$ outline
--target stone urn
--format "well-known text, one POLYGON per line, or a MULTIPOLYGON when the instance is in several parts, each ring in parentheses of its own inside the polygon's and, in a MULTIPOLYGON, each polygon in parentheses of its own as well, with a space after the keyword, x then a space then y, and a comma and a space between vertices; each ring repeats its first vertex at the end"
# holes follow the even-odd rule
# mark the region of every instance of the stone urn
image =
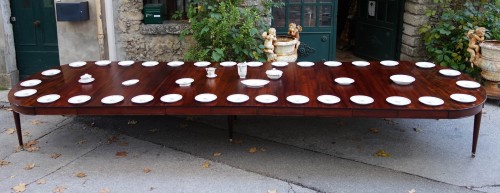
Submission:
POLYGON ((298 40, 294 38, 286 36, 277 36, 277 40, 272 44, 275 46, 274 53, 274 61, 290 62, 294 62, 296 61, 298 56, 296 46, 298 42, 298 40))
POLYGON ((500 41, 498 40, 489 40, 482 42, 480 45, 482 54, 481 55, 481 59, 479 63, 478 62, 478 66, 482 69, 481 76, 487 80, 496 82, 500 82, 500 41))

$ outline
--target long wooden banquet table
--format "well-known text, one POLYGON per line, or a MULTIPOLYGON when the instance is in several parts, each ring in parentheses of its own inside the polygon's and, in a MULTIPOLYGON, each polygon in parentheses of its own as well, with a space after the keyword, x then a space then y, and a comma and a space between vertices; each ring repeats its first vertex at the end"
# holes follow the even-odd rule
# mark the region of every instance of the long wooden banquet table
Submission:
POLYGON ((19 114, 34 115, 228 115, 230 140, 232 135, 234 115, 293 116, 360 117, 379 118, 404 118, 453 119, 474 116, 472 156, 475 157, 482 111, 486 98, 485 90, 481 87, 477 88, 462 88, 455 83, 459 80, 474 80, 467 75, 445 76, 438 72, 443 67, 421 68, 416 66, 414 62, 401 61, 395 66, 385 66, 375 61, 364 67, 355 66, 347 61, 336 67, 327 66, 322 62, 316 62, 310 67, 302 67, 293 62, 283 67, 275 67, 270 63, 265 63, 259 67, 248 67, 246 79, 268 79, 265 71, 274 68, 283 71, 283 76, 277 80, 272 80, 262 88, 250 88, 241 83, 237 66, 224 67, 217 63, 212 63, 208 66, 216 67, 217 78, 208 78, 205 67, 196 67, 193 62, 184 62, 182 66, 173 67, 164 62, 154 65, 143 66, 143 62, 135 61, 131 66, 120 66, 116 60, 107 65, 98 65, 93 61, 88 61, 78 67, 63 65, 57 68, 62 72, 48 76, 36 73, 25 80, 39 79, 42 83, 21 86, 22 82, 11 89, 8 96, 13 112, 20 147, 23 147, 20 118, 19 114), (398 85, 391 81, 390 75, 401 74, 413 76, 416 80, 409 85, 398 85), (434 106, 426 105, 419 101, 421 96, 433 96, 443 100, 445 104, 434 106), (401 106, 388 103, 386 99, 391 96, 402 96, 411 100, 410 104, 401 106), (458 102, 449 97, 456 92, 474 96, 476 100, 472 102, 458 102), (349 99, 355 95, 365 95, 374 99, 373 103, 364 105, 355 103, 349 99), (240 103, 229 102, 226 98, 235 93, 248 95, 250 100, 240 103), (333 95, 339 98, 340 102, 333 104, 322 103, 316 98, 321 95, 333 95), (254 98, 263 94, 275 95, 279 99, 272 103, 260 103, 254 98), (78 95, 88 95, 92 99, 81 104, 70 104, 67 99, 78 95), (199 102, 194 98, 201 93, 211 93, 217 96, 216 100, 209 102, 199 102), (303 104, 297 104, 287 101, 287 97, 293 95, 302 95, 311 99, 303 104), (146 103, 137 103, 130 101, 133 97, 145 94, 154 96, 154 100, 146 103), (114 104, 105 104, 100 100, 111 95, 122 95, 124 100, 114 104), (162 102, 161 97, 173 93, 182 95, 182 99, 172 103, 162 102), (41 103, 36 100, 48 94, 56 94, 61 97, 53 102, 41 103), (354 79, 354 83, 347 85, 339 85, 333 80, 339 77, 348 77, 354 79), (191 78, 195 80, 190 86, 180 87, 175 81, 181 78, 191 78), (15 97, 15 93, 25 89, 35 89, 36 93, 30 96, 15 97), (88 73, 96 80, 89 83, 79 83, 80 76, 88 73), (131 79, 139 79, 138 84, 124 87, 123 82, 131 79))

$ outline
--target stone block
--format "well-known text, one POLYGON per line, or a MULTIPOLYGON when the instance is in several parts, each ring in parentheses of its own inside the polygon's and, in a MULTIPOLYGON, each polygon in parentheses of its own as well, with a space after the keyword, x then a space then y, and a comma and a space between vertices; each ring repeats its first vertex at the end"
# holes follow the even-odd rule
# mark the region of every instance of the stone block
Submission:
POLYGON ((426 57, 415 57, 407 55, 408 54, 401 53, 400 56, 400 60, 403 61, 414 61, 412 62, 426 61, 426 57))
POLYGON ((408 45, 404 44, 402 44, 401 47, 401 53, 403 53, 413 57, 422 57, 426 55, 426 52, 424 47, 412 47, 408 45))
POLYGON ((432 2, 433 0, 406 0, 406 3, 410 2, 414 3, 423 4, 433 4, 433 2, 432 2))
POLYGON ((408 2, 405 5, 405 11, 412 14, 419 15, 425 15, 426 11, 426 10, 435 8, 435 5, 429 5, 416 3, 408 2))
POLYGON ((411 13, 405 12, 403 16, 403 20, 404 22, 413 26, 421 26, 429 22, 429 17, 428 17, 424 15, 416 15, 411 13))
POLYGON ((419 31, 420 26, 413 26, 406 23, 403 23, 403 34, 410 36, 419 36, 418 29, 419 31))
POLYGON ((422 47, 423 45, 423 40, 421 36, 411 36, 404 34, 402 36, 402 43, 413 47, 422 47))

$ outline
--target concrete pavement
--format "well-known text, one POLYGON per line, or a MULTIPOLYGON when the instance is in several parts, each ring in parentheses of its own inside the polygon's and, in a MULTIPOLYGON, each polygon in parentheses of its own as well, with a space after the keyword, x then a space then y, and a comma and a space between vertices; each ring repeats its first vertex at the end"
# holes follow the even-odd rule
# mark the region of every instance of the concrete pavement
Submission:
MULTIPOLYGON (((28 184, 24 192, 51 192, 64 189, 64 192, 178 192, 266 192, 274 190, 281 192, 404 192, 500 192, 500 120, 496 119, 500 114, 500 109, 494 102, 488 102, 483 117, 476 158, 470 158, 473 118, 449 120, 391 119, 348 119, 305 117, 276 117, 242 116, 237 118, 234 143, 227 142, 226 116, 104 116, 98 117, 30 116, 21 115, 25 142, 36 139, 38 150, 16 152, 17 138, 8 128, 14 128, 11 112, 4 109, 0 110, 0 159, 11 163, 0 167, 0 192, 15 192, 12 188, 22 183, 28 184), (386 152, 387 157, 374 156, 381 150, 386 152)), ((0 100, 5 95, 6 91, 0 91, 0 100)))

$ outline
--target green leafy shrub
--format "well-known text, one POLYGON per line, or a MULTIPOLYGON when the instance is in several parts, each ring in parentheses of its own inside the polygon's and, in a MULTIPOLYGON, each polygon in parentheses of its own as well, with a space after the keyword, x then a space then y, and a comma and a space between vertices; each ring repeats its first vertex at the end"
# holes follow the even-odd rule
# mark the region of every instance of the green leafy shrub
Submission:
POLYGON ((196 44, 191 47, 185 55, 184 59, 190 61, 201 61, 201 60, 218 62, 223 61, 248 61, 252 60, 261 61, 265 61, 265 56, 263 52, 263 41, 260 37, 260 33, 267 30, 270 26, 263 18, 271 18, 271 8, 274 4, 272 0, 263 0, 263 8, 253 7, 240 7, 242 0, 194 0, 190 5, 188 16, 190 20, 191 28, 183 31, 181 35, 181 39, 190 34, 196 40, 196 44))
POLYGON ((488 30, 485 35, 485 40, 494 39, 500 39, 500 5, 500 0, 493 2, 483 0, 480 2, 472 2, 465 0, 433 0, 437 5, 436 9, 427 10, 427 16, 431 17, 431 24, 422 26, 418 31, 423 35, 424 43, 426 50, 429 55, 434 62, 441 65, 462 71, 475 77, 479 77, 479 73, 480 69, 476 67, 471 67, 468 59, 470 56, 466 50, 468 46, 468 40, 465 34, 470 30, 479 27, 484 27, 488 30))

